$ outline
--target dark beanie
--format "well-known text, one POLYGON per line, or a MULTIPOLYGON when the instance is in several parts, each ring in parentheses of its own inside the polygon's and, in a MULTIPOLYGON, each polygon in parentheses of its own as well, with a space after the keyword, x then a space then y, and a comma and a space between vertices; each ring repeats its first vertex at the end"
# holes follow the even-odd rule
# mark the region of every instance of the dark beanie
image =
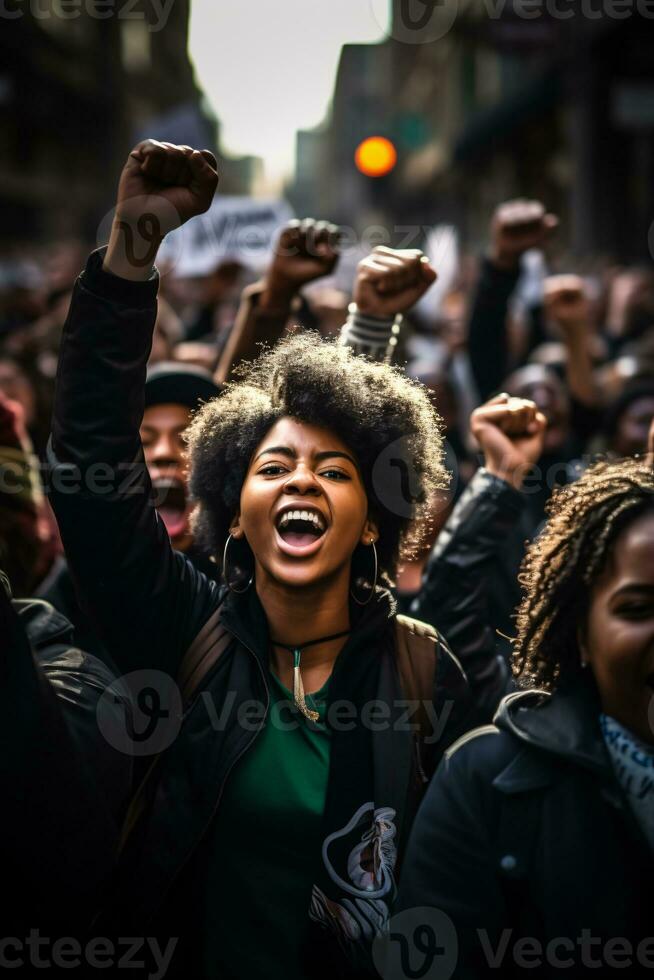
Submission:
POLYGON ((180 404, 192 410, 198 409, 199 404, 210 400, 220 394, 222 388, 215 383, 210 372, 198 366, 172 362, 161 362, 148 371, 145 389, 145 408, 161 404, 180 404))

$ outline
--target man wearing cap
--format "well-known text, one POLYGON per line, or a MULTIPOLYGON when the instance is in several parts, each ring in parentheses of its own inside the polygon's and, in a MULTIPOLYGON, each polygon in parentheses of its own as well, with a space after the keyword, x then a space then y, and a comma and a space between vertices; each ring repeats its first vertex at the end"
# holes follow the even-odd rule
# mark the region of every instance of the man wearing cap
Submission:
MULTIPOLYGON (((185 553, 208 577, 219 578, 218 567, 194 547, 190 523, 193 506, 189 499, 186 468, 184 433, 193 412, 202 403, 218 395, 221 389, 214 381, 210 373, 199 367, 175 362, 161 362, 149 370, 145 388, 145 409, 140 432, 145 460, 153 486, 155 507, 167 530, 174 548, 185 553)), ((74 624, 77 642, 85 649, 104 659, 108 659, 101 642, 88 618, 79 606, 67 564, 62 557, 53 573, 38 591, 38 596, 48 601, 74 624)))
POLYGON ((145 410, 140 432, 146 462, 152 483, 157 510, 165 525, 174 548, 185 553, 206 572, 212 576, 213 565, 202 555, 194 550, 192 533, 189 525, 192 508, 188 495, 184 435, 192 413, 200 405, 219 394, 220 388, 214 382, 209 372, 195 366, 171 362, 161 362, 149 371, 145 388, 145 410))

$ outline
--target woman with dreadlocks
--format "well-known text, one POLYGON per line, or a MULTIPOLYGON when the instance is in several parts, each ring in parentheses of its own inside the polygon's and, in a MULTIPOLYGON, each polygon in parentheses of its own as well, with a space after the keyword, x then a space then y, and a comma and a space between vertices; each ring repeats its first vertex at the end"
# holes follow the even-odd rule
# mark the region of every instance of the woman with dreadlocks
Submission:
MULTIPOLYGON (((217 180, 212 154, 148 141, 134 149, 121 176, 117 215, 108 250, 93 253, 75 289, 61 350, 51 448, 53 502, 78 590, 112 657, 128 672, 148 670, 142 694, 144 741, 153 743, 152 720, 184 718, 157 746, 166 748, 137 796, 129 821, 122 888, 119 893, 121 935, 182 936, 173 963, 185 976, 293 978, 368 974, 372 940, 385 929, 396 888, 396 871, 419 799, 443 749, 493 708, 500 671, 473 663, 468 680, 434 629, 398 617, 387 587, 426 499, 445 478, 438 418, 424 389, 388 365, 357 356, 343 343, 322 342, 315 336, 294 336, 250 365, 235 384, 200 410, 190 430, 191 487, 198 504, 195 529, 223 570, 222 588, 174 550, 153 507, 139 439, 146 365, 156 313, 156 241, 144 261, 136 261, 136 234, 186 220, 208 208, 217 180), (413 477, 416 509, 400 506, 386 483, 400 472, 413 477), (163 671, 179 681, 184 704, 153 702, 163 671)), ((386 293, 406 287, 404 259, 384 253, 368 274, 385 276, 386 293)), ((375 340, 380 324, 364 323, 363 338, 375 340)), ((424 279, 426 264, 416 254, 415 271, 424 279)))
MULTIPOLYGON (((518 613, 513 668, 518 690, 505 698, 492 726, 467 735, 447 753, 418 815, 403 872, 400 907, 438 909, 433 923, 427 914, 425 925, 440 925, 455 977, 524 976, 554 977, 567 968, 575 978, 591 971, 598 977, 611 967, 629 968, 630 977, 654 966, 651 890, 654 842, 654 473, 649 460, 633 459, 613 464, 602 463, 587 471, 577 483, 556 493, 548 506, 549 521, 525 557, 520 578, 524 594, 518 613)), ((417 935, 418 919, 410 920, 417 935)))

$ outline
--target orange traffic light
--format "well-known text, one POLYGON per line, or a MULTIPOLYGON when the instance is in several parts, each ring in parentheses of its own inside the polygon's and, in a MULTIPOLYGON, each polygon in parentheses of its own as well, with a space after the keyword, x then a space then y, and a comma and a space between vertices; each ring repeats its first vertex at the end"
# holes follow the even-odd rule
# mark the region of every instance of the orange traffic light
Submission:
POLYGON ((355 163, 357 167, 364 175, 372 177, 380 177, 390 172, 394 167, 397 161, 397 152, 392 142, 385 137, 373 136, 364 140, 357 148, 355 152, 355 163))

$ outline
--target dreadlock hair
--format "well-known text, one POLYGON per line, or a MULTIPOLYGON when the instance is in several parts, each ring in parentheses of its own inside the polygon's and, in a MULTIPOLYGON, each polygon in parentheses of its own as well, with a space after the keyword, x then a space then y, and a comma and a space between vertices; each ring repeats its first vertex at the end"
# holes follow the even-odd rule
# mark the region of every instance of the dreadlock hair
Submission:
POLYGON ((547 506, 548 521, 540 535, 531 543, 520 569, 519 580, 523 590, 523 597, 517 613, 517 636, 514 641, 513 672, 520 687, 552 690, 576 672, 581 665, 577 631, 584 624, 589 607, 592 588, 605 566, 616 538, 625 527, 646 512, 654 509, 654 470, 643 458, 629 458, 616 463, 602 462, 589 469, 576 483, 554 492, 547 506))
POLYGON ((365 359, 337 341, 323 340, 316 333, 308 332, 288 337, 250 363, 238 368, 239 381, 226 385, 222 393, 199 409, 186 433, 191 463, 190 488, 197 505, 193 523, 196 541, 212 555, 220 557, 240 501, 241 490, 254 451, 271 427, 284 416, 331 430, 353 451, 361 472, 371 514, 380 526, 377 547, 380 578, 391 583, 399 558, 412 553, 420 523, 429 519, 429 503, 435 490, 446 487, 450 477, 444 467, 440 420, 423 386, 409 379, 401 369, 365 359), (409 477, 411 501, 393 491, 383 462, 387 456, 409 477))

